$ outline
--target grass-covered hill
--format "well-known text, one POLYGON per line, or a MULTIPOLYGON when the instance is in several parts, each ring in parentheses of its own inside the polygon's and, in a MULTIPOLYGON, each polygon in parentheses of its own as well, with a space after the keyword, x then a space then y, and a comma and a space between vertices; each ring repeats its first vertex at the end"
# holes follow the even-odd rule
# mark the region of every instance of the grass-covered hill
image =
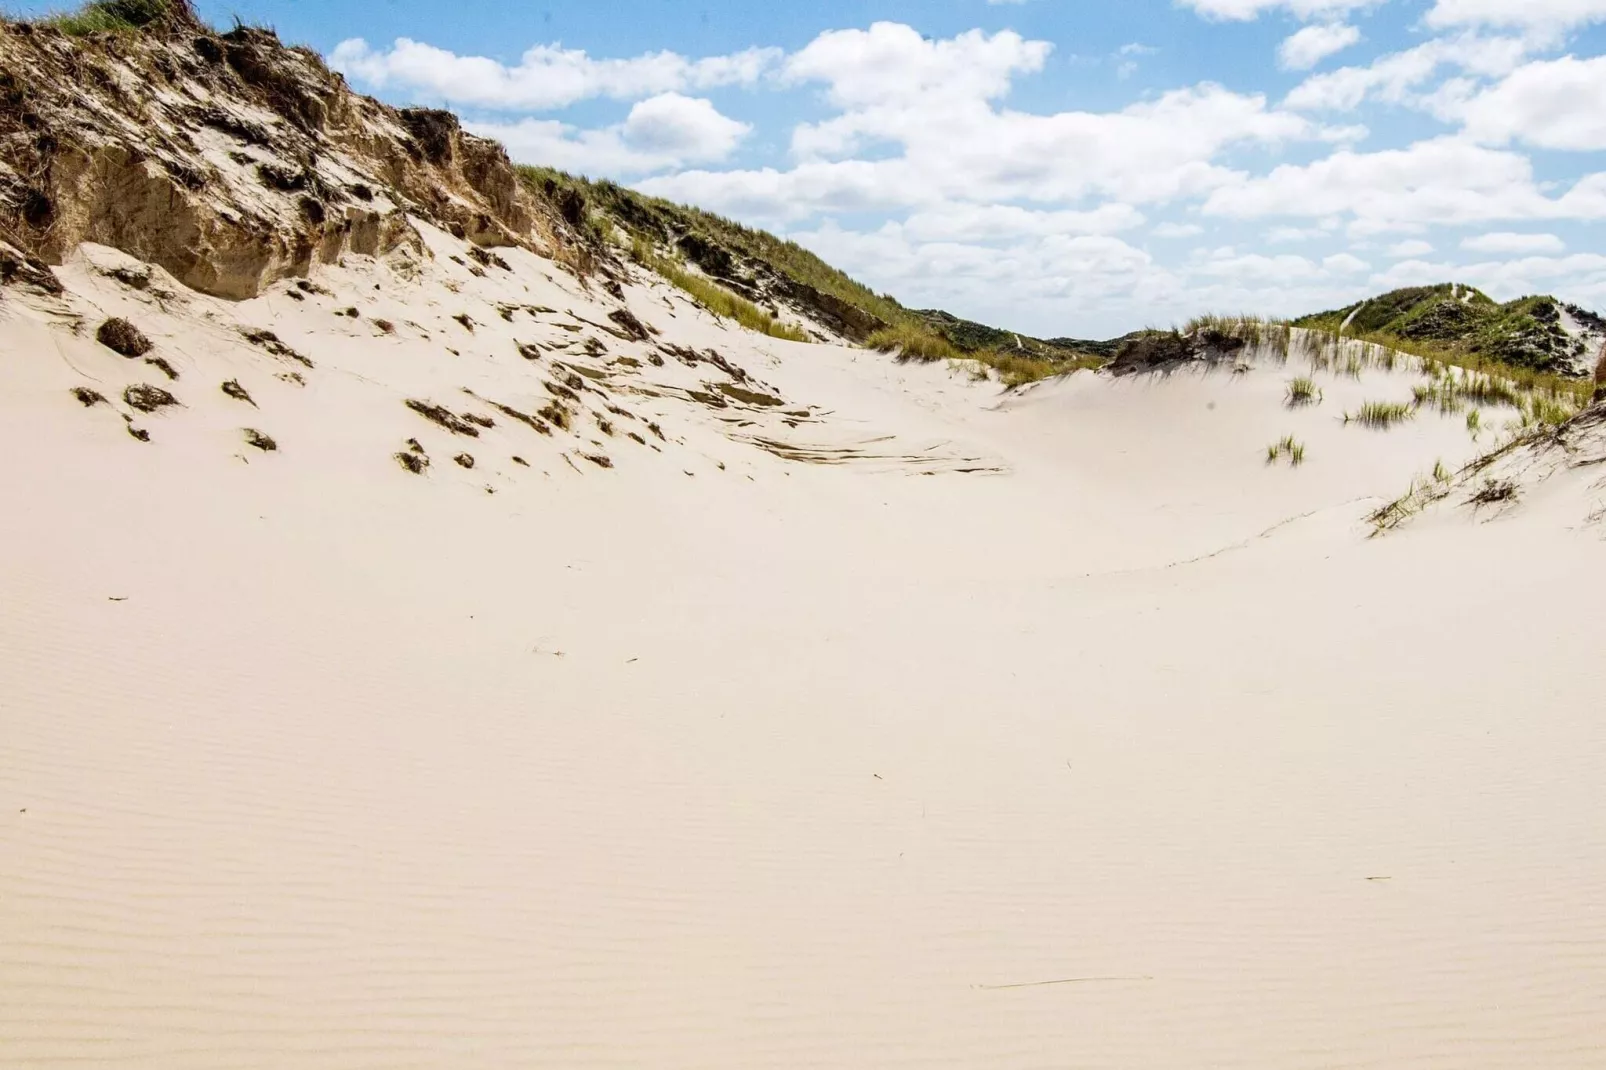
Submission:
POLYGON ((1548 296, 1527 296, 1501 305, 1474 287, 1450 283, 1396 290, 1343 308, 1309 315, 1293 321, 1294 326, 1335 331, 1380 342, 1431 347, 1519 367, 1568 375, 1584 375, 1592 366, 1606 336, 1606 320, 1586 310, 1548 296))

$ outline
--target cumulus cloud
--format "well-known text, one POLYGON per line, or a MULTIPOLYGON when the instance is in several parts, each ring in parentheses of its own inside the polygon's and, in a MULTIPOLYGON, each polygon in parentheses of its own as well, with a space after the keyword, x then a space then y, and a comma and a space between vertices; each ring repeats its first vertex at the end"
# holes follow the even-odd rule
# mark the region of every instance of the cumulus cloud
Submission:
POLYGON ((1151 229, 1150 234, 1157 238, 1166 239, 1181 239, 1199 235, 1204 232, 1204 228, 1198 224, 1188 223, 1162 222, 1151 229))
POLYGON ((1556 234, 1544 233, 1489 232, 1484 234, 1466 238, 1461 243, 1461 248, 1471 251, 1499 254, 1528 254, 1559 253, 1565 251, 1565 244, 1556 234))
POLYGON ((1322 60, 1359 42, 1361 38, 1359 29, 1351 25, 1339 23, 1306 26, 1288 37, 1279 46, 1278 55, 1280 66, 1290 70, 1307 70, 1315 66, 1322 60))
POLYGON ((731 54, 693 60, 667 51, 623 59, 594 59, 582 50, 564 49, 555 45, 537 45, 524 53, 518 65, 511 67, 485 57, 465 56, 406 38, 397 39, 389 49, 374 49, 361 38, 342 41, 328 57, 331 67, 368 86, 381 90, 404 90, 429 99, 498 110, 537 111, 556 109, 590 98, 637 99, 667 92, 753 84, 780 62, 781 49, 755 48, 731 54))
POLYGON ((1463 120, 1470 135, 1484 142, 1501 143, 1515 140, 1543 148, 1586 151, 1606 149, 1606 109, 1600 105, 1606 98, 1606 56, 1583 59, 1567 56, 1554 60, 1529 63, 1515 70, 1502 81, 1449 109, 1463 120))
POLYGON ((695 163, 716 162, 730 155, 751 128, 722 114, 706 99, 689 97, 676 93, 664 93, 636 103, 622 123, 602 129, 582 130, 560 121, 529 118, 509 123, 469 123, 471 131, 501 141, 516 160, 590 174, 643 174, 695 163))

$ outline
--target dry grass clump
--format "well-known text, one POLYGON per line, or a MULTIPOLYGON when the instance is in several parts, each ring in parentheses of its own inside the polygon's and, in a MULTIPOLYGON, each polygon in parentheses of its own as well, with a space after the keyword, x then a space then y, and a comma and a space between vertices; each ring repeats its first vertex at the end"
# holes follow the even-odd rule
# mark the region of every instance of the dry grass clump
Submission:
POLYGON ((415 399, 406 399, 406 406, 425 418, 454 433, 474 437, 479 437, 479 430, 470 422, 449 411, 446 407, 415 399))
POLYGON ((141 331, 125 319, 114 317, 103 322, 97 330, 96 337, 101 344, 126 357, 135 358, 143 356, 153 348, 152 343, 141 331))
POLYGON ((106 402, 105 397, 94 389, 82 386, 78 386, 71 389, 72 396, 87 408, 106 402))
POLYGON ((277 442, 270 436, 256 429, 248 428, 242 430, 247 444, 265 452, 277 451, 277 442))
POLYGON ((246 390, 237 380, 230 380, 221 384, 220 390, 226 395, 236 400, 248 403, 256 407, 254 400, 246 390))
POLYGON ((148 384, 135 384, 126 388, 122 398, 129 407, 142 412, 151 413, 163 408, 179 404, 176 397, 164 389, 148 384))
POLYGON ((466 469, 473 469, 475 466, 475 460, 471 454, 465 452, 457 454, 453 459, 458 465, 466 469))

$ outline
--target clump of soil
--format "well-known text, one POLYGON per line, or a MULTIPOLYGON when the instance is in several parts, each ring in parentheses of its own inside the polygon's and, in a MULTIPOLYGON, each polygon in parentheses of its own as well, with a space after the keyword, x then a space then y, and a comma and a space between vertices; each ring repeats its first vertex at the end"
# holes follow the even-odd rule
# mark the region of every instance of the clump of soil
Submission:
POLYGON ((176 397, 164 389, 148 384, 135 384, 126 388, 123 394, 123 400, 133 409, 147 413, 155 412, 163 408, 179 404, 176 397))
POLYGON ((375 327, 383 334, 389 335, 395 333, 395 325, 386 319, 377 319, 373 321, 375 327))
POLYGON ((451 317, 472 334, 475 328, 474 321, 465 313, 461 313, 451 317))
POLYGON ((256 403, 245 389, 235 380, 230 380, 221 384, 221 389, 224 394, 234 399, 251 404, 255 407, 256 403))
POLYGON ((270 436, 255 429, 247 428, 242 430, 247 444, 266 452, 277 451, 277 442, 270 436))
POLYGON ((141 331, 125 319, 114 317, 103 322, 97 330, 96 337, 101 344, 126 357, 134 358, 143 356, 153 348, 152 343, 141 331))
POLYGON ((472 469, 476 466, 473 456, 465 452, 454 456, 453 461, 465 469, 472 469))
POLYGON ((82 386, 72 388, 71 392, 76 399, 87 408, 106 402, 105 397, 96 390, 82 386))
POLYGON ((510 459, 515 463, 525 467, 529 467, 529 462, 519 456, 515 455, 510 459))
POLYGON ((341 312, 340 314, 353 319, 360 318, 360 313, 358 309, 354 307, 348 307, 341 312))
POLYGON ((479 430, 471 423, 459 417, 442 406, 415 399, 407 399, 405 403, 413 411, 454 433, 474 437, 479 437, 479 430))

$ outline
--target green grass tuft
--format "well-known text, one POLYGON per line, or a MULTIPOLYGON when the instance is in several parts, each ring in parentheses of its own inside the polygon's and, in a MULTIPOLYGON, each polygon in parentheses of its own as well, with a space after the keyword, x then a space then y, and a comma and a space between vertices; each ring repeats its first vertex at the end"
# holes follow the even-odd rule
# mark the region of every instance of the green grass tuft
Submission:
POLYGON ((1302 376, 1291 379, 1287 385, 1287 393, 1286 398, 1288 406, 1293 407, 1311 404, 1320 400, 1321 394, 1314 381, 1309 377, 1302 376))
POLYGON ((1364 403, 1358 413, 1353 414, 1346 412, 1343 417, 1346 424, 1352 421, 1377 429, 1387 429, 1395 424, 1414 417, 1416 411, 1412 404, 1370 401, 1364 403))

